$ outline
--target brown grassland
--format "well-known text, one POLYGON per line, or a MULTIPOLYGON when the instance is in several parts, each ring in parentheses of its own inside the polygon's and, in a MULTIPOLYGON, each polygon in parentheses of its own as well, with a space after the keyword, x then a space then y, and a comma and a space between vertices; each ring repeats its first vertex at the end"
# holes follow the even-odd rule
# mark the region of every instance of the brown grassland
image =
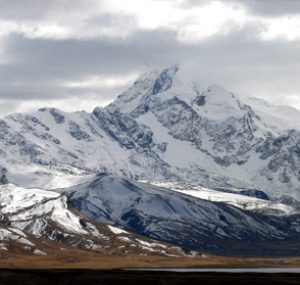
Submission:
POLYGON ((300 258, 296 257, 280 258, 254 258, 226 257, 209 255, 190 257, 168 257, 156 255, 135 254, 121 255, 117 256, 71 248, 67 248, 63 251, 54 251, 45 256, 39 256, 31 254, 11 253, 2 253, 0 256, 0 268, 6 268, 41 269, 45 268, 50 269, 108 269, 131 268, 203 268, 224 267, 228 268, 235 267, 300 267, 300 258))

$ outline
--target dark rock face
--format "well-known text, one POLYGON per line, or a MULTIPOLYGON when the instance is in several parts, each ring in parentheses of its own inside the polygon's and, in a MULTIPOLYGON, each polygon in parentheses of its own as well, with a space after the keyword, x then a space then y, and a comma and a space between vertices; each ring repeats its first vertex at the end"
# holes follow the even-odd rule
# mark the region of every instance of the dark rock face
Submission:
POLYGON ((10 131, 10 127, 8 125, 4 120, 0 120, 0 136, 1 140, 4 140, 6 138, 10 131))
POLYGON ((176 97, 173 97, 172 99, 161 102, 157 101, 155 105, 151 109, 153 113, 161 123, 163 126, 170 130, 170 134, 175 138, 178 139, 192 142, 197 145, 201 145, 200 118, 196 112, 184 102, 176 97))
POLYGON ((79 125, 76 122, 72 121, 69 124, 69 132, 71 136, 78 140, 81 140, 90 141, 91 139, 90 135, 89 135, 85 132, 81 130, 79 125))
POLYGON ((265 200, 270 200, 270 197, 264 192, 259 190, 251 189, 245 189, 247 190, 243 190, 239 192, 239 194, 248 196, 257 198, 265 200))
POLYGON ((59 145, 61 144, 60 140, 56 138, 50 134, 49 133, 45 133, 39 136, 39 137, 45 140, 47 140, 56 144, 59 145))
POLYGON ((65 121, 65 117, 61 114, 55 109, 51 108, 49 111, 50 113, 53 117, 56 123, 61 124, 63 124, 65 121))
POLYGON ((167 90, 171 88, 172 87, 173 79, 173 75, 178 71, 178 67, 177 66, 172 68, 166 69, 164 70, 155 81, 153 86, 152 93, 154 95, 167 90))
POLYGON ((103 111, 99 108, 97 108, 93 111, 93 115, 98 124, 102 129, 106 131, 109 136, 118 141, 120 145, 126 148, 131 149, 135 147, 149 148, 152 146, 153 142, 152 138, 153 134, 151 130, 147 127, 143 125, 138 124, 134 119, 127 115, 122 114, 118 112, 111 113, 103 111))
POLYGON ((0 185, 4 185, 9 183, 8 179, 6 175, 7 175, 7 170, 5 167, 1 169, 0 174, 1 175, 0 180, 0 185))
POLYGON ((292 130, 276 138, 272 137, 268 137, 265 142, 264 142, 258 147, 256 151, 260 154, 260 158, 264 160, 268 159, 267 170, 272 173, 278 173, 279 181, 284 184, 289 183, 292 177, 295 177, 300 182, 300 175, 299 171, 300 167, 300 132, 292 130))
POLYGON ((33 130, 38 126, 45 130, 45 131, 49 131, 51 129, 43 123, 37 118, 33 116, 29 115, 27 115, 24 117, 25 123, 24 121, 23 127, 24 129, 33 130))
POLYGON ((205 102, 206 96, 202 95, 200 95, 196 97, 195 102, 198 106, 204 106, 205 104, 205 102))

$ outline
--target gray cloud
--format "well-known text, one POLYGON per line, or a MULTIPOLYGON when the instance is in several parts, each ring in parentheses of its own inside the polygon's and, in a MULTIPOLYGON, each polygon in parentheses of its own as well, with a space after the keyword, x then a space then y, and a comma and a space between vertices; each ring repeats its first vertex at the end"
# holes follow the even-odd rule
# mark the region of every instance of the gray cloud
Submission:
POLYGON ((28 100, 41 97, 46 98, 55 98, 72 94, 92 92, 99 92, 99 90, 87 89, 83 92, 82 90, 68 89, 61 86, 61 82, 70 80, 74 81, 78 81, 90 76, 111 76, 124 75, 141 70, 147 62, 155 63, 160 62, 162 65, 167 62, 163 59, 171 49, 176 46, 175 34, 167 31, 159 31, 155 32, 142 32, 138 33, 124 41, 113 39, 91 39, 87 40, 73 39, 60 40, 42 39, 28 39, 16 34, 9 37, 6 42, 5 49, 5 53, 8 58, 13 58, 13 62, 0 66, 0 79, 1 87, 0 98, 12 98, 28 100))
POLYGON ((47 14, 54 13, 59 13, 62 11, 70 13, 83 9, 89 5, 94 5, 97 3, 93 0, 88 0, 84 1, 78 0, 42 0, 44 1, 36 0, 21 0, 23 1, 15 0, 0 0, 0 18, 8 20, 8 19, 23 20, 32 20, 43 19, 47 14))
MULTIPOLYGON (((274 17, 279 16, 300 14, 300 0, 218 0, 224 4, 229 5, 237 9, 242 7, 246 7, 251 13, 264 16, 270 16, 274 17)), ((185 0, 181 2, 182 7, 189 8, 202 6, 206 5, 211 2, 215 0, 185 0)))
MULTIPOLYGON (((98 99, 100 104, 117 96, 122 90, 124 86, 86 86, 79 88, 68 86, 65 82, 79 82, 94 76, 101 77, 115 76, 120 77, 135 73, 140 73, 149 65, 153 67, 162 67, 179 62, 188 72, 190 77, 196 78, 203 87, 216 83, 221 85, 228 89, 241 94, 264 97, 277 104, 295 104, 288 95, 299 96, 300 84, 298 77, 300 70, 300 42, 281 39, 265 42, 258 39, 257 35, 266 28, 261 22, 247 24, 242 28, 237 25, 231 24, 229 33, 216 35, 191 44, 177 41, 177 31, 159 28, 155 30, 137 29, 125 37, 111 37, 97 36, 85 38, 67 38, 63 39, 39 38, 29 38, 17 32, 11 33, 1 40, 1 49, 6 61, 0 65, 0 101, 7 101, 12 111, 20 106, 20 102, 49 101, 57 101, 71 98, 79 101, 92 99, 94 103, 98 99)), ((119 20, 126 30, 127 25, 134 25, 134 17, 104 14, 86 19, 87 24, 95 27, 112 26, 119 20)), ((56 9, 63 9, 72 2, 74 10, 79 9, 85 1, 46 1, 38 6, 37 0, 30 0, 27 4, 37 5, 35 13, 41 12, 40 18, 56 9)), ((17 15, 21 12, 18 1, 11 1, 10 9, 0 9, 0 17, 22 17, 17 15)), ((35 17, 30 10, 25 9, 23 17, 35 17)), ((4 1, 0 0, 0 7, 4 6, 4 1)), ((197 5, 191 1, 189 5, 197 5)), ((203 4, 207 1, 199 1, 203 4)), ((233 0, 229 2, 235 4, 233 0)))
MULTIPOLYGON (((78 13, 78 11, 86 11, 88 7, 99 7, 101 4, 101 0, 42 0, 44 1, 36 0, 0 0, 0 17, 3 19, 30 20, 43 19, 46 15, 67 14, 78 13)), ((252 13, 268 16, 288 15, 299 14, 300 12, 300 0, 218 0, 222 3, 226 3, 226 5, 230 5, 238 9, 241 5, 247 7, 252 13)), ((152 1, 161 1, 180 3, 183 8, 191 8, 197 6, 204 6, 216 0, 185 0, 181 1, 175 0, 154 0, 152 1)))
MULTIPOLYGON (((168 31, 141 31, 122 41, 114 39, 66 40, 36 39, 28 39, 18 35, 13 35, 7 40, 5 49, 7 56, 15 58, 12 63, 0 66, 1 98, 11 98, 28 100, 35 98, 55 98, 63 96, 80 96, 82 90, 69 89, 60 85, 65 80, 79 81, 89 76, 114 75, 124 75, 142 70, 147 63, 156 66, 165 66, 178 61, 190 66, 191 73, 195 72, 204 85, 215 82, 223 85, 228 88, 233 88, 237 91, 250 93, 242 86, 248 86, 250 82, 257 82, 251 89, 251 93, 270 82, 270 92, 278 92, 278 90, 296 93, 300 88, 298 81, 300 55, 299 50, 300 42, 286 43, 280 40, 271 43, 258 42, 255 37, 256 27, 248 27, 248 29, 233 32, 229 35, 208 40, 193 45, 181 44, 176 41, 176 33, 168 31)), ((105 94, 100 95, 100 90, 86 88, 85 92, 99 92, 99 99, 106 98, 105 94)))
POLYGON ((296 0, 239 0, 240 3, 247 6, 249 10, 256 14, 258 14, 266 16, 272 16, 289 15, 300 14, 300 1, 296 0))

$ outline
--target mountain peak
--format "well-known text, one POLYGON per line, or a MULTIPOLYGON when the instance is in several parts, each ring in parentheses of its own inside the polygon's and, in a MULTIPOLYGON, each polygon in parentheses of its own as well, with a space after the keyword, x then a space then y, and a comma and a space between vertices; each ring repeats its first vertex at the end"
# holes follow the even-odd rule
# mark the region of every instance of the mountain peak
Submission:
POLYGON ((158 94, 168 90, 173 86, 174 78, 179 69, 179 65, 177 64, 166 68, 160 69, 152 69, 145 72, 138 77, 131 87, 119 95, 115 101, 106 107, 109 110, 113 111, 115 110, 124 112, 129 113, 135 109, 139 105, 143 98, 158 94))
POLYGON ((179 69, 179 67, 178 65, 174 65, 161 71, 155 81, 152 90, 152 94, 154 95, 165 91, 172 87, 173 79, 174 75, 176 74, 179 69))
POLYGON ((160 78, 162 76, 168 75, 169 77, 173 77, 178 71, 180 66, 178 65, 180 64, 175 64, 168 67, 160 68, 150 68, 144 72, 135 80, 134 85, 135 86, 139 86, 140 88, 142 84, 143 86, 148 83, 152 83, 156 80, 160 78))

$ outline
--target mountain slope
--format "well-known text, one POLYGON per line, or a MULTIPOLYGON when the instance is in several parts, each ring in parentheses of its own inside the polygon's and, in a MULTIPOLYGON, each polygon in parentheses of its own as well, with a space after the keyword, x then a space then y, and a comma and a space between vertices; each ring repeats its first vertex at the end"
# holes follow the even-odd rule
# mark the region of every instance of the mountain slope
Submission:
POLYGON ((250 192, 243 190, 239 193, 232 193, 224 191, 224 189, 220 191, 213 190, 196 185, 185 183, 176 182, 154 181, 144 181, 147 183, 156 186, 166 188, 170 190, 185 194, 205 200, 216 202, 220 202, 228 204, 244 210, 250 211, 267 215, 273 215, 284 216, 295 215, 299 213, 300 209, 295 205, 284 204, 279 202, 274 201, 270 201, 267 195, 262 192, 250 192))
MULTIPOLYGON (((251 211, 219 202, 210 201, 147 184, 130 181, 125 179, 107 175, 101 175, 93 180, 71 188, 59 190, 69 197, 71 205, 84 215, 99 222, 114 223, 115 225, 148 237, 175 244, 187 249, 200 251, 207 250, 215 253, 228 252, 229 248, 232 254, 239 254, 240 246, 245 250, 251 248, 253 253, 260 250, 264 251, 268 241, 282 242, 288 240, 298 242, 299 236, 299 211, 295 208, 279 204, 266 204, 260 209, 259 205, 265 203, 265 200, 256 199, 258 207, 252 207, 251 211), (231 243, 236 244, 237 248, 227 246, 231 243), (256 248, 252 247, 256 243, 256 248)), ((244 195, 244 203, 254 204, 249 203, 250 198, 244 195)))
POLYGON ((127 253, 165 255, 182 255, 183 253, 179 248, 153 241, 125 231, 119 228, 108 225, 101 224, 91 221, 75 212, 67 204, 67 197, 55 192, 36 189, 26 189, 9 184, 0 186, 0 251, 14 251, 17 249, 26 253, 41 254, 47 255, 47 243, 50 251, 53 246, 54 242, 64 250, 65 247, 74 246, 82 249, 109 254, 123 255, 127 253))

